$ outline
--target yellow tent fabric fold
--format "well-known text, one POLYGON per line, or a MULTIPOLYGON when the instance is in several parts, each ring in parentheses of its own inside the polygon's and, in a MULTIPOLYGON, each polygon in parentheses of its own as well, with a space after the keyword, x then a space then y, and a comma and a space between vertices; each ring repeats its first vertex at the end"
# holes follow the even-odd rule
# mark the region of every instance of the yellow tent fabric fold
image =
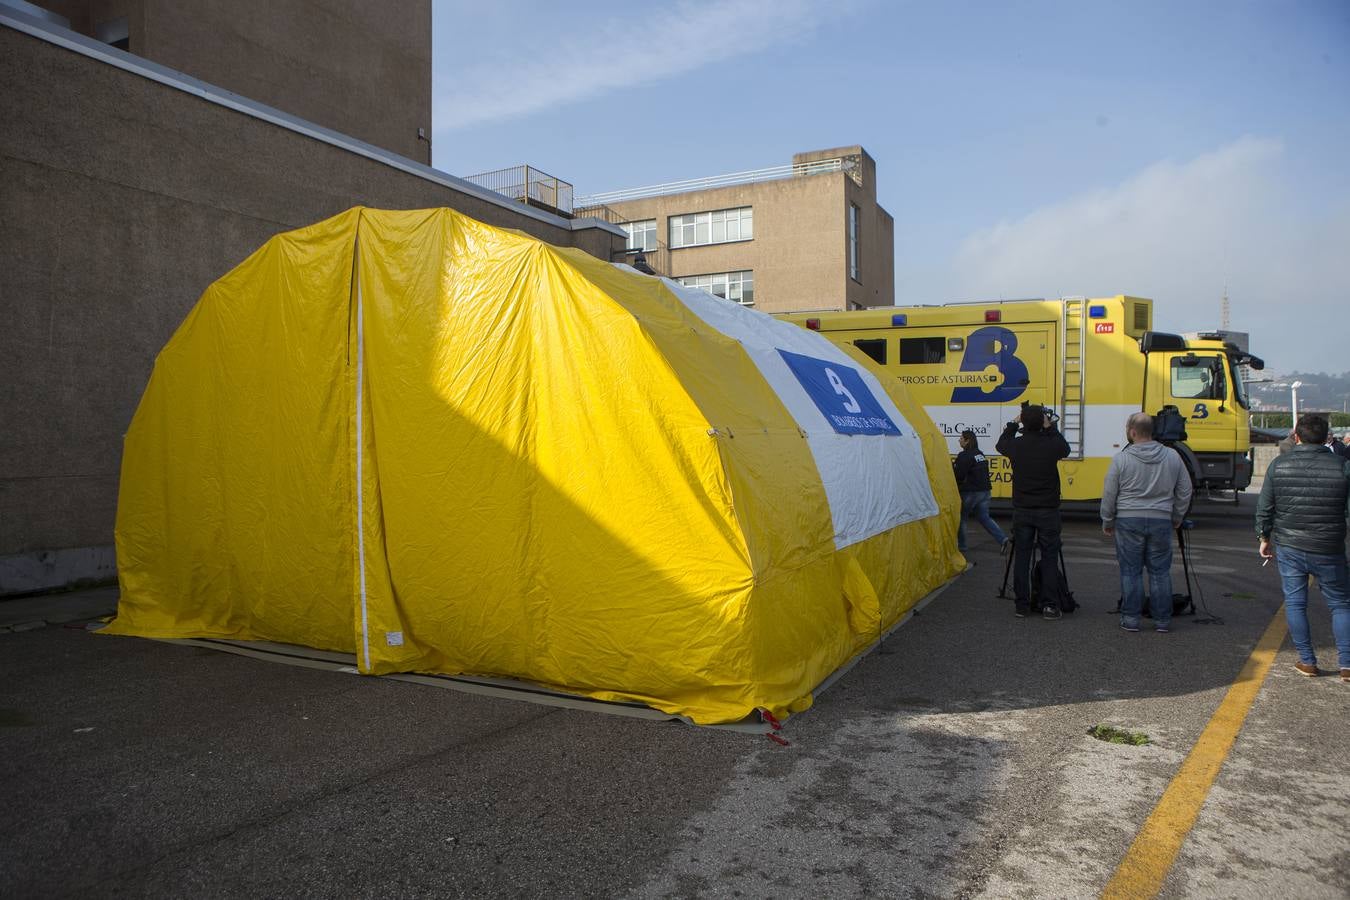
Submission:
POLYGON ((780 715, 808 707, 812 689, 965 563, 953 548, 957 500, 942 439, 898 384, 818 337, 750 311, 720 309, 676 286, 444 210, 355 211, 276 237, 208 290, 160 356, 126 439, 116 532, 123 598, 109 634, 264 639, 355 652, 361 672, 470 673, 514 678, 603 699, 635 700, 705 723, 735 720, 762 706, 780 715), (828 402, 874 411, 830 428, 828 402))

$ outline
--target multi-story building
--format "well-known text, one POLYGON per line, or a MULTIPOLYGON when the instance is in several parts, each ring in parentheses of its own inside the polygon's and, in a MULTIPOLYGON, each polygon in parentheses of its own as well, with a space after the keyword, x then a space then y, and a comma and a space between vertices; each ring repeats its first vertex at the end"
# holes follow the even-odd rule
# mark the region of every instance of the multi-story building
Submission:
POLYGON ((452 207, 468 215, 610 260, 624 233, 610 223, 573 217, 562 183, 521 166, 521 188, 490 189, 428 167, 431 120, 431 0, 274 2, 270 0, 42 0, 0 0, 0 256, 6 271, 0 290, 0 357, 7 365, 0 397, 0 596, 114 576, 113 532, 122 441, 157 354, 205 288, 278 232, 314 223, 357 205, 387 208, 452 207))
POLYGON ((877 201, 875 162, 860 145, 795 154, 790 165, 635 189, 595 194, 576 200, 577 209, 602 211, 629 233, 628 248, 615 259, 640 259, 656 272, 708 290, 720 297, 767 311, 839 310, 894 305, 893 218, 877 201))

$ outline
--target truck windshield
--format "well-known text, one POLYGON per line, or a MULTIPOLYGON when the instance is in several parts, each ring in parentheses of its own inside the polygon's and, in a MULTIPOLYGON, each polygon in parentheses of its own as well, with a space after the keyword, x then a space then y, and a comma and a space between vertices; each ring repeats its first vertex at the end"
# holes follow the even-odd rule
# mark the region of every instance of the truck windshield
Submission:
POLYGON ((1176 357, 1171 360, 1171 396, 1180 399, 1207 399, 1224 400, 1227 395, 1223 360, 1219 357, 1199 357, 1189 354, 1184 357, 1176 357))
POLYGON ((1231 373, 1231 378, 1233 386, 1234 398, 1239 405, 1245 409, 1250 409, 1247 391, 1244 383, 1242 369, 1237 366, 1231 356, 1227 356, 1228 362, 1231 373))

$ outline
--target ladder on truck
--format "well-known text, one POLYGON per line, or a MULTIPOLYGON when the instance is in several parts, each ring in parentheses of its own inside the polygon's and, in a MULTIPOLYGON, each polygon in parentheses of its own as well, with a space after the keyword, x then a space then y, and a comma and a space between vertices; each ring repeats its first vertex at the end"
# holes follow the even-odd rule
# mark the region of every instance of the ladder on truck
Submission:
POLYGON ((1060 430, 1070 447, 1072 459, 1082 459, 1084 455, 1083 436, 1083 424, 1085 409, 1084 355, 1086 343, 1086 331, 1088 321, 1085 298, 1063 298, 1062 303, 1061 340, 1060 430))

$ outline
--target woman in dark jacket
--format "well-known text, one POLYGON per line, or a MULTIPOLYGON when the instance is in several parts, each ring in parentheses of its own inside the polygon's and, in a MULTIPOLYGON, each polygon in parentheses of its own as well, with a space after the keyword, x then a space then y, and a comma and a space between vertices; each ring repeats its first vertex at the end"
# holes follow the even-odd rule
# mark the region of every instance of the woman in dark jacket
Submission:
POLYGON ((962 501, 962 511, 958 533, 958 547, 964 553, 967 549, 965 519, 972 514, 998 543, 1001 551, 1006 549, 1009 539, 989 514, 991 491, 988 460, 980 451, 975 433, 970 430, 964 430, 960 438, 961 452, 952 463, 962 501))

